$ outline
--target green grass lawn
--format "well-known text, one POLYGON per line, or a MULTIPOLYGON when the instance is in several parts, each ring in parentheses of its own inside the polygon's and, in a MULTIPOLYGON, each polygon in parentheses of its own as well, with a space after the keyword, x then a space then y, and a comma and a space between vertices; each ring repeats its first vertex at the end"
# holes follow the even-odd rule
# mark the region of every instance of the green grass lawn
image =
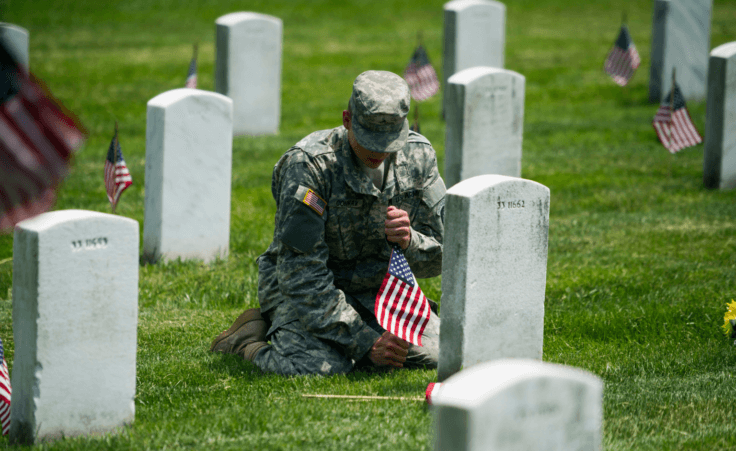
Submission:
MULTIPOLYGON (((281 153, 309 132, 338 125, 356 74, 371 68, 403 73, 420 31, 436 70, 442 70, 442 1, 296 1, 82 0, 8 0, 1 3, 0 18, 31 30, 31 68, 89 129, 90 135, 60 193, 56 208, 110 211, 103 185, 103 164, 116 119, 120 127, 120 142, 135 183, 123 194, 117 213, 143 223, 146 102, 158 94, 184 85, 193 42, 199 42, 199 88, 214 90, 214 20, 221 15, 244 9, 278 16, 284 20, 281 133, 276 136, 235 138, 233 149, 233 184, 230 257, 217 263, 176 262, 140 267, 138 368, 135 424, 117 436, 68 439, 40 446, 46 449, 431 449, 431 414, 423 403, 408 401, 354 401, 302 398, 308 393, 420 397, 436 371, 397 371, 390 374, 355 374, 325 378, 264 376, 252 365, 234 357, 208 354, 209 342, 244 309, 257 305, 257 277, 255 260, 272 239, 275 205, 270 194, 270 172, 281 153)), ((650 122, 658 106, 647 103, 652 3, 648 1, 507 0, 506 67, 527 77, 522 177, 547 185, 551 191, 548 274, 545 304, 544 360, 584 368, 604 379, 604 447, 608 450, 653 449, 736 449, 736 350, 720 331, 727 302, 736 298, 736 192, 706 191, 702 185, 703 145, 671 155, 659 144, 650 122), (628 87, 619 88, 602 71, 603 62, 616 36, 623 10, 643 63, 628 87)), ((0 332, 12 372, 12 236, 0 236, 0 332)), ((711 47, 736 40, 736 1, 714 0, 711 47)), ((443 171, 444 125, 440 116, 440 95, 422 104, 422 131, 434 144, 443 171)), ((690 113, 702 134, 705 130, 705 104, 689 102, 690 113)), ((421 281, 429 297, 440 299, 440 278, 421 281)))

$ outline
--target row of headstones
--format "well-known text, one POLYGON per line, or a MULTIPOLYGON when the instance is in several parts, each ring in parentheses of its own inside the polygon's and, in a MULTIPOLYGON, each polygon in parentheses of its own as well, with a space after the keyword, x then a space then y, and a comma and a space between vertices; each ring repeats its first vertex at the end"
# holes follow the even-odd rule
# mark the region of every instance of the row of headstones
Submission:
MULTIPOLYGON (((215 91, 233 98, 234 102, 235 134, 277 133, 279 127, 283 28, 282 21, 276 17, 250 12, 238 12, 225 15, 216 20, 216 44, 215 91)), ((678 68, 678 83, 687 99, 699 100, 705 98, 712 0, 655 0, 654 5, 650 78, 650 100, 659 101, 670 89, 672 67, 678 68)), ((504 68, 506 7, 503 3, 490 0, 455 0, 444 4, 444 41, 443 72, 445 87, 450 76, 467 68, 479 66, 504 68)), ((4 33, 24 67, 28 68, 28 32, 22 28, 6 24, 4 33)))
MULTIPOLYGON (((235 134, 277 133, 279 127, 283 28, 282 21, 276 17, 250 12, 238 12, 225 15, 216 20, 216 45, 215 90, 234 99, 235 134)), ((670 77, 673 67, 677 67, 679 84, 686 98, 697 100, 705 98, 712 0, 654 0, 652 44, 652 64, 650 72, 650 99, 657 102, 669 91, 670 77)), ((504 62, 506 8, 503 3, 491 0, 455 0, 444 4, 444 40, 443 73, 445 84, 450 76, 467 68, 479 66, 503 68, 504 62)), ((28 32, 22 28, 5 24, 6 34, 23 65, 28 68, 28 32)))
POLYGON ((521 177, 521 168, 525 79, 518 73, 504 69, 506 6, 500 2, 489 0, 453 0, 444 5, 443 81, 444 86, 443 111, 446 122, 444 182, 450 187, 463 180, 483 174, 497 174, 515 177, 521 177))
MULTIPOLYGON (((277 133, 279 127, 280 109, 283 26, 281 19, 272 16, 250 12, 238 12, 225 15, 216 20, 215 91, 230 97, 234 104, 234 124, 233 131, 236 135, 277 133)), ((650 87, 650 97, 657 101, 669 90, 671 68, 677 66, 682 93, 689 99, 702 99, 705 94, 705 86, 712 0, 655 0, 650 87)), ((485 66, 503 69, 504 61, 506 6, 502 3, 490 0, 454 0, 444 5, 444 41, 443 74, 446 87, 450 76, 468 68, 485 66)), ((7 33, 20 59, 28 66, 28 33, 21 28, 9 26, 7 33)), ((445 90, 445 105, 450 102, 449 90, 445 90)))
MULTIPOLYGON (((148 101, 146 145, 144 255, 147 262, 160 259, 193 258, 205 260, 227 257, 229 242, 230 206, 232 155, 233 102, 227 97, 211 92, 181 88, 163 93, 148 101)), ((512 71, 490 68, 470 68, 455 75, 449 80, 452 91, 448 113, 445 178, 449 187, 475 175, 496 174, 520 177, 524 95, 524 77, 512 71)))
MULTIPOLYGON (((225 15, 216 20, 216 44, 215 91, 228 97, 233 101, 231 134, 240 135, 247 134, 252 135, 277 133, 279 128, 281 91, 282 39, 282 20, 275 17, 251 12, 238 12, 225 15)), ((8 44, 12 53, 24 68, 28 69, 29 61, 29 34, 26 29, 12 24, 0 23, 0 34, 8 44)))
MULTIPOLYGON (((215 90, 234 99, 234 134, 276 133, 279 127, 283 28, 282 21, 276 17, 250 12, 238 12, 225 15, 216 20, 216 43, 215 90)), ((670 89, 672 67, 678 68, 679 84, 686 98, 697 100, 705 97, 712 0, 654 0, 652 44, 652 63, 650 73, 650 99, 658 102, 670 89)), ((464 69, 479 66, 503 68, 504 60, 506 9, 503 3, 490 0, 454 0, 444 5, 444 41, 443 72, 445 87, 450 76, 464 69)), ((19 56, 27 68, 28 50, 28 35, 22 28, 9 26, 7 32, 19 56)), ((445 92, 445 105, 449 101, 445 92)))
MULTIPOLYGON (((445 157, 445 179, 448 186, 471 177, 484 174, 497 174, 521 177, 521 167, 524 109, 525 80, 523 76, 510 70, 487 67, 473 67, 454 74, 447 81, 445 114, 446 118, 445 157)), ((711 52, 708 70, 708 78, 705 143, 704 148, 703 177, 705 188, 736 189, 736 41, 718 46, 711 52)))
POLYGON ((712 50, 709 55, 712 6, 712 0, 655 0, 654 5, 649 93, 650 101, 659 102, 671 89, 673 68, 676 68, 677 83, 687 100, 706 100, 706 126, 703 169, 703 180, 706 188, 736 189, 736 42, 724 44, 712 50))
MULTIPOLYGON (((505 6, 499 2, 484 0, 455 0, 444 5, 444 75, 445 79, 444 108, 446 121, 445 176, 448 187, 469 177, 484 174, 499 174, 520 177, 521 165, 524 106, 524 77, 515 72, 503 69, 504 58, 505 6)), ((736 189, 736 43, 724 44, 713 50, 708 57, 712 0, 654 0, 650 78, 650 100, 657 102, 670 90, 672 69, 677 67, 678 83, 686 99, 701 100, 707 95, 705 146, 703 167, 704 184, 707 188, 736 189)))
MULTIPOLYGON (((677 82, 687 100, 701 100, 705 99, 712 6, 712 0, 654 0, 649 94, 651 102, 660 102, 670 89, 672 69, 677 67, 677 82)), ((506 8, 503 3, 491 0, 455 0, 444 4, 444 39, 443 72, 445 86, 452 75, 470 67, 483 66, 504 68, 506 8)), ((445 92, 445 105, 449 102, 445 92)))
MULTIPOLYGON (((281 55, 281 20, 272 17, 253 13, 232 13, 217 19, 218 63, 216 69, 216 86, 223 94, 191 89, 177 89, 160 94, 148 102, 146 137, 144 259, 155 262, 159 257, 209 260, 227 256, 229 244, 230 206, 232 156, 232 137, 234 133, 261 133, 274 132, 278 129, 281 55), (236 118, 238 124, 248 124, 249 129, 235 130, 236 118)), ((28 68, 29 33, 26 29, 11 24, 0 24, 0 34, 23 67, 28 68)))
MULTIPOLYGON (((144 247, 144 260, 191 258, 207 260, 227 257, 229 241, 232 142, 230 138, 233 121, 233 102, 226 96, 209 92, 182 88, 163 93, 148 102, 146 150, 144 247)), ((477 67, 464 70, 450 78, 450 105, 448 109, 445 179, 449 187, 476 175, 495 174, 520 177, 524 99, 524 77, 512 71, 485 67, 477 67)))
MULTIPOLYGON (((227 137, 235 133, 237 103, 224 96, 202 91, 173 90, 156 97, 148 103, 146 186, 146 222, 144 226, 144 253, 150 261, 160 257, 209 259, 227 256, 229 243, 230 191, 232 142, 227 137)), ((446 92, 447 107, 446 158, 445 176, 448 186, 477 175, 494 174, 521 177, 521 165, 525 78, 516 72, 494 67, 470 67, 448 77, 446 92)), ((502 3, 483 0, 456 0, 445 5, 446 74, 479 60, 489 64, 503 65, 503 32, 505 25, 505 8, 502 3), (471 42, 497 43, 493 45, 468 44, 471 42)), ((274 57, 278 64, 260 64, 280 72, 281 22, 275 18, 253 13, 232 13, 217 20, 218 52, 218 84, 224 92, 234 95, 226 86, 252 86, 248 83, 232 83, 253 66, 249 63, 274 57), (261 43, 253 46, 236 45, 245 39, 261 43), (243 47, 249 48, 246 53, 234 51, 243 47)), ((718 96, 725 91, 725 66, 714 66, 724 68, 719 72, 714 70, 711 78, 721 82, 722 88, 712 90, 711 115, 720 119, 709 120, 706 135, 706 181, 718 179, 721 187, 736 184, 736 146, 733 142, 733 114, 724 114, 735 107, 718 108, 717 104, 726 102, 736 94, 718 96)), ((264 83, 278 91, 278 77, 264 75, 264 83)), ((259 105, 278 105, 277 101, 259 101, 259 105)), ((249 79, 257 80, 258 74, 250 74, 249 79)))
MULTIPOLYGON (((444 5, 444 39, 443 72, 445 79, 444 105, 447 121, 446 146, 446 179, 449 186, 467 178, 483 174, 521 175, 521 164, 524 106, 524 76, 504 69, 506 8, 503 3, 490 0, 454 0, 444 5)), ((275 133, 278 129, 280 105, 280 85, 282 24, 279 18, 253 13, 232 13, 217 19, 216 91, 233 98, 233 134, 275 133)), ((705 94, 712 0, 654 0, 652 62, 650 73, 650 98, 658 102, 669 90, 671 68, 678 67, 680 86, 688 99, 702 99, 705 94)), ((709 99, 713 99, 706 132, 706 156, 704 162, 704 179, 706 187, 734 187, 736 183, 736 150, 723 145, 732 141, 722 130, 734 123, 721 112, 729 110, 723 101, 725 88, 711 87, 714 83, 724 85, 725 66, 715 63, 709 79, 709 99)), ((715 50, 710 60, 723 56, 715 50)))
MULTIPOLYGON (((144 235, 144 255, 154 261, 161 257, 210 259, 227 256, 229 241, 232 136, 238 114, 236 103, 224 96, 206 92, 178 89, 159 95, 148 103, 146 163, 146 195, 144 235), (196 172, 198 177, 186 177, 196 172)), ((448 187, 476 175, 497 174, 520 177, 523 133, 525 78, 516 72, 488 66, 464 68, 475 61, 502 65, 505 7, 502 3, 483 0, 456 0, 445 5, 445 50, 445 73, 461 70, 448 78, 445 92, 447 126, 445 152, 445 177, 448 187), (480 45, 482 51, 469 52, 475 46, 480 45), (487 42, 485 46, 469 42, 487 42)), ((251 62, 280 52, 281 22, 274 18, 252 13, 234 13, 218 18, 218 61, 230 61, 230 66, 240 68, 227 77, 218 74, 219 83, 238 85, 226 81, 237 79, 236 73, 245 73, 251 62), (243 40, 245 35, 262 36, 249 38, 264 45, 250 49, 253 54, 245 58, 238 52, 224 52, 243 40), (229 56, 219 58, 221 50, 229 56)), ((705 179, 710 181, 718 171, 721 187, 736 184, 736 137, 734 133, 736 92, 725 93, 728 80, 736 76, 716 61, 712 63, 711 84, 721 86, 711 88, 706 135, 705 179)), ((721 46, 714 51, 713 62, 726 52, 721 46)))
MULTIPOLYGON (((11 430, 12 441, 27 443, 40 439, 111 431, 134 420, 138 278, 138 224, 134 220, 96 212, 67 210, 44 214, 19 224, 14 236, 13 319, 16 348, 12 379, 14 389, 11 430)), ((484 362, 510 357, 542 360, 549 206, 549 189, 529 180, 488 174, 466 180, 448 190, 446 201, 447 221, 443 267, 458 269, 444 274, 442 292, 443 313, 438 378, 453 387, 453 377, 465 380, 465 370, 484 362)), ((550 400, 559 394, 553 382, 540 399, 550 400)), ((452 403, 452 388, 441 398, 452 403)), ((586 404, 585 408, 595 412, 597 407, 586 404)), ((510 394, 523 404, 525 398, 510 394)), ((477 414, 468 414, 473 423, 477 414)), ((557 410, 542 406, 551 413, 557 410)), ((483 409, 477 415, 488 415, 483 409)), ((453 424, 452 419, 440 423, 453 424)))

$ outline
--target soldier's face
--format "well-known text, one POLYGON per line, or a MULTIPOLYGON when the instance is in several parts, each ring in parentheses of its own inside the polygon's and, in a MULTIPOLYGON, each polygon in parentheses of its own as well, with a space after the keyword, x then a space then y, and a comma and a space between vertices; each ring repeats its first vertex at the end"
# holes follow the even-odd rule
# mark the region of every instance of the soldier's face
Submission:
POLYGON ((343 110, 343 124, 348 131, 348 139, 352 149, 361 162, 371 169, 377 168, 390 154, 388 153, 374 152, 365 148, 358 143, 351 128, 351 116, 349 110, 343 110))
POLYGON ((351 146, 357 157, 369 168, 374 169, 381 165, 381 163, 391 154, 375 152, 366 149, 358 143, 352 131, 349 131, 349 138, 351 146))

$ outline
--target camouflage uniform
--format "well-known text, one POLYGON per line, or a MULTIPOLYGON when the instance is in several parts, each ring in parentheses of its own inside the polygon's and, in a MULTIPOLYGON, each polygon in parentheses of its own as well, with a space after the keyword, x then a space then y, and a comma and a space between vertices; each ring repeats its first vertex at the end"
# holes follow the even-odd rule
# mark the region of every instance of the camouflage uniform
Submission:
MULTIPOLYGON (((384 330, 378 325, 373 313, 376 294, 386 273, 391 249, 383 231, 387 207, 392 205, 408 212, 412 227, 410 244, 404 253, 416 278, 436 277, 441 271, 445 185, 438 172, 435 153, 428 140, 421 135, 410 131, 403 148, 387 157, 388 168, 382 192, 378 190, 364 172, 348 141, 348 131, 341 127, 311 133, 286 152, 275 166, 272 181, 272 192, 277 204, 274 239, 265 253, 259 257, 259 299, 262 315, 271 322, 267 335, 272 344, 255 355, 254 363, 265 371, 283 374, 331 374, 348 372, 358 363, 366 362, 368 352, 384 330), (324 202, 311 207, 305 201, 310 191, 324 202)), ((411 347, 405 366, 420 365, 437 366, 439 319, 433 312, 423 338, 423 347, 411 347)))

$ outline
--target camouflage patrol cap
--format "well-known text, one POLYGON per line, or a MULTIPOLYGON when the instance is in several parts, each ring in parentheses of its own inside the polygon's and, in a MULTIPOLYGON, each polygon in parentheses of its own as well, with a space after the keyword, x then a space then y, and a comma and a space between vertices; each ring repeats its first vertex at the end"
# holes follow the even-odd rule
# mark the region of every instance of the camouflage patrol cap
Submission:
POLYGON ((352 130, 358 143, 367 149, 375 152, 388 153, 393 153, 403 148, 406 144, 408 136, 409 125, 406 118, 410 107, 410 95, 407 83, 399 76, 393 73, 385 71, 366 71, 358 76, 353 85, 353 89, 349 104, 352 117, 352 130))

